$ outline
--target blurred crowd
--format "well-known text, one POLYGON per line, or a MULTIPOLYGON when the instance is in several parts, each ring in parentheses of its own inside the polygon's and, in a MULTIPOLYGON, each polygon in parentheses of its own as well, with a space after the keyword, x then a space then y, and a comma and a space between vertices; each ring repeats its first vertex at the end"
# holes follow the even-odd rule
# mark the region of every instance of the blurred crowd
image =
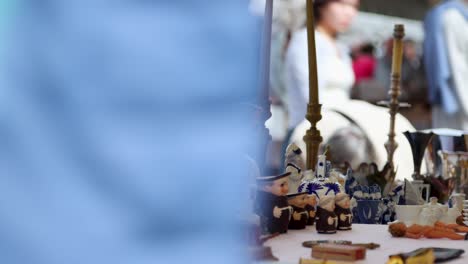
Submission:
MULTIPOLYGON (((373 160, 379 165, 383 163, 385 137, 377 138, 372 134, 387 135, 389 119, 388 114, 383 114, 384 108, 375 106, 379 101, 388 100, 389 96, 393 43, 391 32, 393 25, 388 25, 388 40, 378 42, 362 39, 354 43, 344 43, 340 41, 340 36, 347 31, 354 19, 358 14, 359 0, 314 0, 316 46, 320 103, 322 104, 322 124, 318 124, 323 136, 323 145, 330 145, 330 140, 342 136, 337 142, 347 142, 348 147, 354 149, 371 149, 363 152, 371 154, 345 158, 353 164, 373 160), (365 123, 374 123, 370 127, 365 123)), ((397 116, 397 132, 436 128, 450 128, 464 131, 468 130, 466 123, 468 119, 466 92, 468 56, 468 40, 460 30, 468 30, 467 19, 468 1, 460 0, 432 1, 433 7, 429 10, 423 23, 425 36, 424 41, 417 41, 409 37, 404 38, 400 101, 411 103, 411 108, 400 108, 401 115, 397 116)), ((309 125, 304 119, 308 98, 307 45, 305 25, 305 1, 276 1, 273 16, 271 90, 273 117, 267 123, 273 136, 275 153, 270 159, 271 168, 280 167, 282 153, 289 142, 301 143, 304 134, 309 125)), ((401 138, 400 151, 397 155, 406 156, 405 143, 405 139, 401 138)), ((346 146, 341 146, 337 152, 346 152, 346 146)), ((343 163, 342 159, 335 162, 343 163)))

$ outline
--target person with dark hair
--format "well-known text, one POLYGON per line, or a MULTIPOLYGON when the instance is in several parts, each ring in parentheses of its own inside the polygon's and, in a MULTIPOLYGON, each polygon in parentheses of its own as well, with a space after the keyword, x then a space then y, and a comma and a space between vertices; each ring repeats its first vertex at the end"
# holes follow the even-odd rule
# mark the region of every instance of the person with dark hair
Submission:
MULTIPOLYGON (((354 75, 352 71, 350 58, 346 47, 337 43, 337 37, 339 33, 343 33, 348 29, 357 13, 358 0, 319 0, 314 2, 314 10, 316 30, 315 32, 318 72, 318 78, 320 102, 324 104, 349 100, 349 91, 354 82, 354 75), (340 78, 333 78, 338 75, 340 78)), ((303 27, 294 33, 290 42, 286 57, 286 80, 288 87, 288 98, 289 128, 292 129, 300 123, 304 119, 308 96, 308 79, 307 30, 303 27)))
MULTIPOLYGON (((315 36, 319 97, 319 101, 322 106, 322 119, 318 124, 324 143, 328 141, 334 133, 346 127, 355 126, 361 129, 364 136, 370 143, 375 158, 371 160, 352 160, 354 164, 375 162, 382 168, 388 158, 384 145, 388 138, 389 124, 388 109, 376 106, 363 101, 350 99, 350 92, 355 80, 348 48, 338 43, 338 36, 349 28, 357 12, 360 0, 315 0, 314 4, 315 22, 315 36)), ((300 148, 305 149, 305 145, 302 139, 310 124, 304 119, 306 112, 309 95, 308 48, 307 30, 305 26, 293 33, 286 56, 286 80, 288 93, 289 130, 290 142, 295 142, 300 148)), ((406 158, 411 155, 411 150, 403 135, 397 132, 415 129, 402 115, 396 115, 396 140, 399 146, 395 153, 395 165, 399 167, 397 176, 410 177, 413 167, 411 160, 406 158)), ((363 141, 337 146, 329 146, 339 153, 339 149, 348 146, 357 145, 365 149, 359 150, 351 150, 361 154, 367 147, 363 141)), ((356 140, 355 136, 342 139, 351 141, 356 140)))

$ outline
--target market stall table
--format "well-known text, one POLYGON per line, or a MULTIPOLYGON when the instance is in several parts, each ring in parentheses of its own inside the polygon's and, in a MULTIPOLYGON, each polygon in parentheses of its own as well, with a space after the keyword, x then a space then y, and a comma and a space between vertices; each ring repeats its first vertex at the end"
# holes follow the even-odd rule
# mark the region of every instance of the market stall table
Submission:
POLYGON ((264 244, 272 248, 273 255, 279 258, 279 263, 298 264, 300 258, 311 258, 311 249, 302 246, 303 241, 318 240, 348 240, 354 243, 369 243, 374 242, 381 246, 376 249, 367 251, 365 260, 357 261, 354 263, 370 263, 375 264, 380 263, 384 263, 388 260, 388 256, 399 253, 407 252, 424 247, 438 247, 460 249, 466 250, 460 258, 447 262, 451 264, 464 264, 468 263, 468 241, 464 240, 434 239, 421 238, 417 240, 406 238, 394 238, 389 234, 387 225, 376 225, 354 224, 351 231, 339 231, 335 234, 318 234, 313 225, 304 230, 290 230, 286 233, 269 240, 264 244))

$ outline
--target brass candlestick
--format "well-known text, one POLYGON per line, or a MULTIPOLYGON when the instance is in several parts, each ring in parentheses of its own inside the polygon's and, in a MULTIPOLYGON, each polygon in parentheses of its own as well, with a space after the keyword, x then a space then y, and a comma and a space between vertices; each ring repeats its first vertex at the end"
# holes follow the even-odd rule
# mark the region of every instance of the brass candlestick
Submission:
POLYGON ((311 127, 303 138, 306 144, 306 169, 313 169, 317 161, 318 152, 320 144, 323 141, 319 131, 315 125, 321 120, 321 106, 319 103, 318 89, 316 56, 315 39, 314 14, 313 13, 313 0, 307 0, 306 4, 307 14, 307 24, 308 46, 309 79, 309 101, 307 108, 306 119, 311 123, 311 127))
POLYGON ((392 63, 391 84, 391 88, 389 92, 390 97, 390 101, 384 101, 377 104, 389 107, 390 119, 390 126, 388 136, 388 141, 384 144, 387 152, 387 162, 391 167, 392 172, 390 176, 389 181, 393 183, 396 174, 393 161, 394 152, 398 146, 397 142, 395 140, 395 117, 400 107, 407 107, 411 106, 407 103, 400 103, 398 99, 400 92, 401 67, 402 61, 402 40, 404 36, 404 25, 395 25, 394 29, 393 38, 394 36, 393 45, 393 58, 392 63))

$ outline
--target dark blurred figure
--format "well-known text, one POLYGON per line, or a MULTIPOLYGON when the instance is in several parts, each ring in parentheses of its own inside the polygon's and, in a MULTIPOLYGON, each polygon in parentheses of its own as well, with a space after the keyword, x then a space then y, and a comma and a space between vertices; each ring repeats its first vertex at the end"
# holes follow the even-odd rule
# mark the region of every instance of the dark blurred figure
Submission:
POLYGON ((242 102, 254 102, 257 90, 259 23, 249 15, 246 2, 231 0, 226 1, 68 0, 23 0, 16 3, 17 9, 7 36, 2 36, 5 48, 0 62, 0 213, 0 263, 56 264, 109 263, 243 263, 247 261, 239 246, 239 227, 235 218, 247 205, 249 191, 247 181, 247 164, 243 158, 248 149, 254 148, 258 140, 251 132, 249 111, 242 102))
POLYGON ((403 48, 403 57, 401 79, 401 85, 402 93, 400 99, 408 102, 412 104, 418 103, 428 105, 427 94, 427 84, 421 59, 421 57, 418 53, 416 43, 412 40, 405 40, 403 48))
POLYGON ((426 77, 421 56, 418 51, 417 43, 410 39, 404 41, 402 68, 401 79, 401 91, 400 100, 411 104, 411 108, 404 108, 400 109, 401 113, 407 117, 417 129, 428 129, 432 127, 431 108, 427 95, 428 93, 426 77))

